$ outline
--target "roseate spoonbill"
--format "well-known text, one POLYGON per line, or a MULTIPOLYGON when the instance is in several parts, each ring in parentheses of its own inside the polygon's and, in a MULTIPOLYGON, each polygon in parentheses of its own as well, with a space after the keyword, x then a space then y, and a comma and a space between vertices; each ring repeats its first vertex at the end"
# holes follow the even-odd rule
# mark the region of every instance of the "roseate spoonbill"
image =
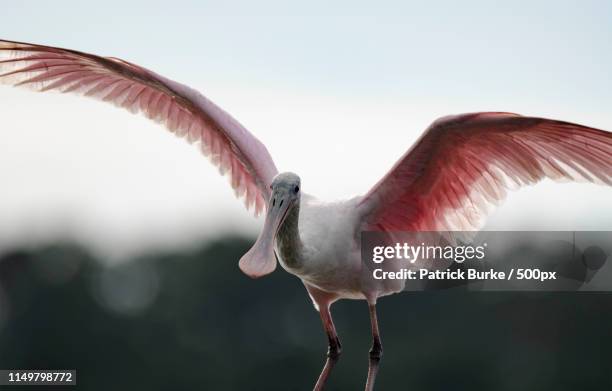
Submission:
POLYGON ((315 386, 316 391, 322 389, 341 353, 341 345, 332 320, 330 305, 340 299, 362 299, 368 302, 373 336, 366 390, 372 390, 382 354, 382 347, 376 313, 377 298, 402 289, 363 276, 360 254, 360 232, 365 230, 384 231, 477 230, 490 205, 502 200, 508 187, 532 184, 546 177, 557 180, 580 179, 612 185, 612 133, 566 122, 499 112, 475 113, 444 117, 434 122, 414 145, 367 194, 344 201, 328 203, 302 192, 299 175, 279 172, 265 146, 229 115, 196 91, 134 64, 113 57, 102 57, 77 51, 24 43, 0 41, 0 81, 17 86, 29 86, 41 91, 55 90, 92 96, 146 116, 164 125, 177 135, 197 144, 223 174, 227 174, 235 191, 256 214, 266 211, 263 227, 254 245, 239 261, 239 268, 252 278, 261 277, 274 271, 278 260, 284 269, 302 280, 321 318, 329 343, 326 362, 315 386))

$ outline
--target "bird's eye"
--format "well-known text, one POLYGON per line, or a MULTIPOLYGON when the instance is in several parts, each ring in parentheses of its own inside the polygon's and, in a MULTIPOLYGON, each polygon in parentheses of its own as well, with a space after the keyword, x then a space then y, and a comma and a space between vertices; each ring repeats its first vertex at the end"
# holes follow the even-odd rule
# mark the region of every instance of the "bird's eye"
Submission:
POLYGON ((298 193, 300 189, 299 186, 295 186, 294 191, 296 193, 298 193))
POLYGON ((273 189, 273 187, 274 186, 270 185, 270 189, 273 189))

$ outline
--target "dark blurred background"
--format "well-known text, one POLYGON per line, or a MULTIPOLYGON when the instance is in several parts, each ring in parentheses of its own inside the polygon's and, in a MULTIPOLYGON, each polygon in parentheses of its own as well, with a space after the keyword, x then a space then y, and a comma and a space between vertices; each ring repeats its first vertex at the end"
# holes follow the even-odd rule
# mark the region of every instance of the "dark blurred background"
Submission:
MULTIPOLYGON (((0 259, 0 369, 77 369, 78 389, 95 390, 311 390, 323 363, 327 343, 318 317, 300 281, 279 269, 267 278, 253 281, 238 271, 237 261, 253 242, 245 237, 226 237, 191 252, 154 254, 113 266, 107 266, 82 247, 69 242, 7 252, 0 259)), ((511 293, 456 291, 404 293, 381 299, 378 308, 385 352, 376 390, 612 390, 612 294, 597 293, 511 293)), ((367 372, 370 332, 366 302, 340 301, 333 306, 333 315, 344 346, 343 356, 332 375, 328 390, 362 390, 367 372)))

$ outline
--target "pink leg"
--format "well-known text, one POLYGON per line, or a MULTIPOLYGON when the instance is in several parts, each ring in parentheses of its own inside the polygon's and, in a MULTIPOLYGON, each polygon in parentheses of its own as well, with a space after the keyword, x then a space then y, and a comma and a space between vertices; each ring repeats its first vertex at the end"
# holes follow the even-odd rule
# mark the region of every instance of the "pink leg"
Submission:
POLYGON ((319 391, 323 389, 333 368, 339 359, 342 350, 340 341, 337 335, 330 313, 329 306, 319 309, 322 322, 328 338, 328 344, 327 359, 315 386, 313 391, 319 391))
POLYGON ((330 309, 331 304, 338 298, 335 295, 325 292, 313 287, 305 285, 313 301, 318 308, 324 329, 328 338, 328 348, 326 361, 317 381, 314 387, 313 391, 322 391, 333 369, 339 359, 342 348, 331 316, 330 309))
POLYGON ((366 391, 373 391, 375 381, 379 368, 381 357, 382 359, 383 352, 377 318, 376 308, 376 304, 369 303, 369 308, 373 341, 372 347, 369 352, 369 364, 368 375, 365 388, 366 391))

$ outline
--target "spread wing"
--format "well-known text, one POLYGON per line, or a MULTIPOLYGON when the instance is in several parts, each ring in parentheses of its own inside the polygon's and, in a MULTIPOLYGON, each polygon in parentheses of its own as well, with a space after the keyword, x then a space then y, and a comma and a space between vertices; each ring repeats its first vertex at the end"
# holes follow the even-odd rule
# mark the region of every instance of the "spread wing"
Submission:
POLYGON ((556 180, 582 180, 612 185, 612 133, 566 122, 522 116, 508 113, 475 113, 442 118, 434 122, 416 143, 376 185, 360 201, 358 207, 362 217, 362 229, 377 231, 452 231, 479 229, 491 207, 503 200, 507 189, 536 183, 546 177, 556 180))
POLYGON ((253 207, 257 215, 264 209, 270 194, 269 186, 277 172, 275 165, 265 146, 233 118, 198 92, 186 86, 170 80, 144 68, 116 58, 98 56, 71 50, 32 44, 0 40, 0 82, 17 86, 28 86, 40 91, 56 90, 63 92, 72 92, 106 101, 135 113, 140 112, 150 119, 162 124, 170 131, 190 142, 199 144, 201 149, 219 169, 221 173, 229 176, 231 184, 238 197, 243 197, 247 208, 253 207))

